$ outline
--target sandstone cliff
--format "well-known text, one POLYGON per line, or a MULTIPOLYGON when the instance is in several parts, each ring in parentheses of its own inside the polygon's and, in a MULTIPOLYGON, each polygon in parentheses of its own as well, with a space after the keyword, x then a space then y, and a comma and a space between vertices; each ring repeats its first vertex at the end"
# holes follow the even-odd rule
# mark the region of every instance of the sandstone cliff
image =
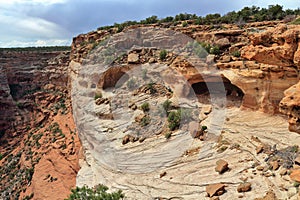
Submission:
POLYGON ((233 25, 228 25, 212 27, 191 25, 187 27, 175 26, 167 30, 163 29, 164 25, 128 27, 119 34, 115 29, 94 31, 73 39, 70 68, 71 72, 74 116, 86 159, 81 161, 81 169, 77 176, 77 185, 93 186, 100 183, 106 184, 114 189, 123 189, 128 199, 178 198, 187 199, 207 199, 204 187, 225 182, 226 193, 220 198, 229 199, 236 199, 240 198, 255 199, 270 193, 280 199, 286 198, 297 199, 297 192, 291 185, 298 175, 289 177, 283 170, 289 171, 297 174, 298 164, 293 165, 298 154, 299 134, 288 131, 287 119, 279 114, 279 109, 290 116, 291 131, 298 129, 299 114, 296 85, 299 81, 298 57, 299 26, 286 25, 280 22, 246 24, 243 28, 233 25), (170 99, 172 112, 187 110, 196 115, 191 117, 194 121, 182 125, 180 131, 168 130, 170 120, 160 109, 166 100, 170 99), (204 53, 194 44, 192 39, 202 43, 212 55, 205 54, 201 59, 194 59, 189 48, 196 48, 199 55, 204 53), (220 158, 228 160, 230 170, 218 176, 213 169, 220 158), (252 186, 251 192, 241 194, 237 193, 237 185, 247 181, 251 182, 252 186), (208 127, 207 135, 197 131, 201 127, 208 127), (167 82, 163 85, 157 77, 162 77, 167 82), (149 105, 148 109, 143 110, 143 105, 149 105), (177 46, 173 46, 175 36, 177 46), (151 77, 151 82, 143 82, 151 77), (179 33, 190 36, 189 39, 179 33), (118 51, 121 47, 125 51, 118 51), (282 170, 277 171, 280 165, 282 170))
POLYGON ((1 71, 0 78, 1 85, 0 100, 1 104, 0 123, 0 151, 1 157, 0 162, 1 166, 0 175, 1 179, 0 184, 0 199, 21 199, 25 198, 42 199, 65 199, 75 185, 75 179, 78 169, 78 153, 80 146, 73 120, 68 90, 68 74, 69 52, 57 51, 0 51, 0 67, 1 71), (53 196, 54 192, 58 195, 53 196))

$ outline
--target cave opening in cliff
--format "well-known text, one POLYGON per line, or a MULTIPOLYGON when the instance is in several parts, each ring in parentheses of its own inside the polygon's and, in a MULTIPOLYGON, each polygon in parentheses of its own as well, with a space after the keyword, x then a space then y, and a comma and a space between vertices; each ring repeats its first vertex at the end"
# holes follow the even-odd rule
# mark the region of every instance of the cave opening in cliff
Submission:
POLYGON ((125 72, 129 70, 124 67, 113 67, 106 71, 100 79, 97 86, 105 90, 106 89, 113 88, 118 84, 122 85, 122 83, 126 82, 129 78, 128 74, 125 72))
POLYGON ((197 96, 200 103, 209 104, 211 103, 211 95, 209 94, 213 93, 216 96, 224 91, 222 88, 224 86, 227 104, 228 107, 237 106, 235 107, 240 107, 242 103, 244 95, 244 92, 238 87, 230 82, 231 81, 224 77, 222 77, 222 82, 215 80, 220 80, 219 78, 213 79, 207 82, 202 81, 194 83, 191 86, 193 90, 191 93, 194 92, 197 96))

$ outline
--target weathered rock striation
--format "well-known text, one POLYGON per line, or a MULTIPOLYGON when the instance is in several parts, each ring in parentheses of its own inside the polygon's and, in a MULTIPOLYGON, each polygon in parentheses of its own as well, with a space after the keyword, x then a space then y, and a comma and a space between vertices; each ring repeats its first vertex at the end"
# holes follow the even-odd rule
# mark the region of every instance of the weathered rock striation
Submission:
MULTIPOLYGON (((123 189, 128 199, 175 198, 198 199, 206 199, 205 187, 219 183, 224 184, 227 192, 218 194, 225 198, 237 199, 241 197, 238 191, 247 192, 242 196, 249 199, 255 199, 272 189, 278 198, 286 198, 290 195, 297 199, 296 194, 289 191, 290 185, 281 178, 278 168, 288 161, 277 161, 277 167, 260 166, 261 173, 256 171, 256 165, 267 165, 265 155, 272 155, 277 151, 276 146, 283 148, 299 144, 299 134, 288 131, 286 119, 278 115, 279 111, 284 112, 290 116, 291 130, 296 132, 299 113, 297 107, 299 101, 297 98, 298 86, 292 86, 299 82, 298 56, 299 27, 274 22, 247 24, 243 29, 233 25, 212 28, 208 26, 168 27, 171 29, 185 34, 199 42, 212 44, 211 49, 216 55, 206 55, 199 60, 192 57, 189 47, 198 48, 190 43, 183 52, 180 45, 173 49, 168 49, 168 44, 172 43, 167 31, 157 25, 128 27, 121 33, 117 34, 116 30, 98 30, 73 39, 70 68, 72 81, 74 117, 77 124, 85 155, 77 179, 77 185, 81 186, 85 184, 92 186, 102 183, 116 189, 123 189), (156 111, 167 99, 172 101, 171 108, 174 112, 184 105, 186 109, 199 108, 200 112, 196 121, 183 126, 188 128, 169 132, 167 118, 158 119, 156 111), (167 80, 166 89, 170 89, 172 94, 163 93, 156 94, 154 89, 162 87, 151 82, 140 88, 136 88, 143 80, 153 76, 158 72, 167 80), (214 169, 215 164, 218 159, 227 159, 231 169, 218 176, 214 169), (201 132, 201 141, 191 136, 197 125, 208 128, 208 132, 201 132), (156 31, 151 40, 139 40, 148 34, 149 27, 156 31), (109 49, 109 44, 113 47, 125 47, 126 51, 121 53, 114 49, 109 49), (268 143, 268 148, 262 150, 256 155, 257 147, 268 143), (237 189, 250 176, 246 189, 237 189), (179 101, 193 95, 197 97, 191 101, 179 101), (146 102, 150 105, 146 112, 141 108, 146 102), (102 59, 108 55, 115 56, 115 59, 102 59), (289 185, 283 190, 277 189, 284 184, 289 185), (137 34, 134 28, 142 28, 137 34), (111 35, 107 46, 105 40, 111 35), (214 121, 224 116, 224 120, 214 121), (124 32, 130 35, 125 38, 124 32), (137 46, 131 46, 136 41, 137 46), (184 77, 185 83, 179 77, 184 77)), ((184 37, 177 40, 177 44, 184 41, 184 37)))
POLYGON ((0 53, 0 86, 0 153, 1 157, 0 162, 1 167, 0 174, 0 199, 21 199, 34 197, 34 199, 65 199, 70 193, 70 189, 74 187, 76 174, 79 169, 78 162, 78 157, 80 145, 72 115, 69 95, 68 90, 68 77, 69 51, 24 51, 2 50, 0 53))
POLYGON ((45 85, 50 84, 66 89, 68 82, 68 74, 69 52, 41 52, 35 51, 31 52, 27 51, 20 52, 14 51, 1 51, 0 54, 1 80, 1 90, 0 101, 3 106, 1 106, 2 111, 0 114, 0 132, 5 132, 6 130, 8 135, 11 130, 15 131, 17 126, 19 131, 21 126, 23 126, 24 130, 30 121, 30 119, 25 112, 23 112, 18 108, 25 107, 31 101, 30 99, 26 100, 26 95, 31 94, 37 91, 42 90, 45 85))

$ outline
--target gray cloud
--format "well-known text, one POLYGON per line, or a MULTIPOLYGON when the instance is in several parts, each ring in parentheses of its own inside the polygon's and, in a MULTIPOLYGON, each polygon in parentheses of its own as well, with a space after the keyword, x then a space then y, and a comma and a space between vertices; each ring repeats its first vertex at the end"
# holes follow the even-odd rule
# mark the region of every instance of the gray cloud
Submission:
POLYGON ((24 3, 20 0, 14 0, 17 2, 2 6, 0 2, 0 8, 4 14, 0 14, 0 26, 3 27, 0 31, 0 46, 11 41, 16 41, 14 44, 31 41, 35 43, 38 41, 49 41, 49 43, 55 41, 60 41, 70 42, 72 37, 78 34, 94 30, 98 27, 105 25, 110 25, 116 22, 122 22, 128 20, 140 20, 153 15, 160 17, 173 16, 179 13, 191 13, 199 15, 205 15, 209 13, 219 13, 224 14, 233 10, 238 10, 246 6, 250 6, 255 5, 261 7, 266 7, 271 4, 277 4, 284 5, 284 8, 298 8, 298 0, 288 0, 284 1, 268 0, 263 1, 255 0, 233 0, 229 1, 219 0, 204 1, 198 0, 148 0, 144 1, 136 0, 88 0, 84 1, 78 0, 54 0, 50 3, 45 4, 40 0, 31 0, 30 3, 24 3))

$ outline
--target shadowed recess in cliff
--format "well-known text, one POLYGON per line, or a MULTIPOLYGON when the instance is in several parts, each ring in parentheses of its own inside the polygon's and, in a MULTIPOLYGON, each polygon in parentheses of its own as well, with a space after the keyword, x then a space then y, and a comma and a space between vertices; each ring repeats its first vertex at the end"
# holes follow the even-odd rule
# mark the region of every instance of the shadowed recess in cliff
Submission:
POLYGON ((98 88, 106 89, 109 88, 115 87, 117 83, 121 78, 126 80, 129 78, 127 74, 125 73, 130 69, 127 67, 113 67, 104 72, 104 73, 101 77, 98 83, 98 88))
MULTIPOLYGON (((225 89, 227 102, 227 106, 237 106, 239 107, 242 103, 243 98, 244 96, 244 92, 238 87, 230 82, 231 81, 224 77, 221 78, 223 82, 215 81, 213 77, 212 76, 211 80, 204 82, 203 80, 198 82, 193 83, 191 86, 193 90, 191 93, 195 93, 198 97, 199 101, 202 103, 210 103, 210 93, 213 93, 217 95, 217 94, 222 92, 222 90, 220 90, 220 87, 224 87, 225 89)), ((221 79, 217 79, 215 80, 219 80, 221 79)))

